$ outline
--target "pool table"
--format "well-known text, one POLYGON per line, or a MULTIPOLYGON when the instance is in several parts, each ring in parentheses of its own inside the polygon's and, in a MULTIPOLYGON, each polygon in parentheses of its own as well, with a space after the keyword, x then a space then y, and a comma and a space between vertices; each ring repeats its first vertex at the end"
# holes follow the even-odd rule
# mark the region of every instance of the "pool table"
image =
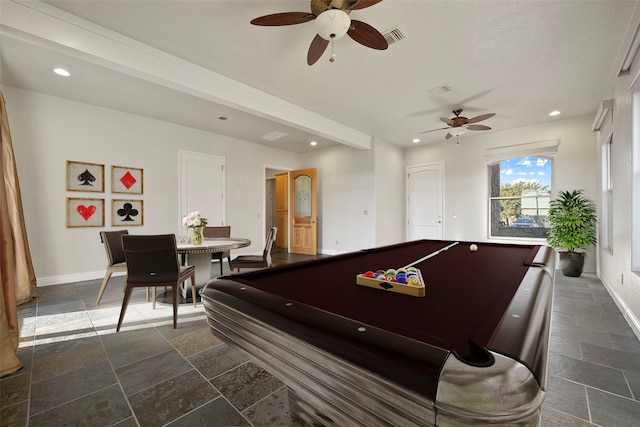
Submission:
POLYGON ((368 426, 537 425, 545 393, 549 335, 556 255, 548 246, 419 240, 344 254, 211 280, 200 292, 211 330, 229 344, 244 350, 252 359, 286 384, 292 409, 309 425, 368 426), (356 285, 356 276, 370 270, 397 268, 421 259, 415 266, 420 269, 425 285, 425 296, 416 296, 356 285))

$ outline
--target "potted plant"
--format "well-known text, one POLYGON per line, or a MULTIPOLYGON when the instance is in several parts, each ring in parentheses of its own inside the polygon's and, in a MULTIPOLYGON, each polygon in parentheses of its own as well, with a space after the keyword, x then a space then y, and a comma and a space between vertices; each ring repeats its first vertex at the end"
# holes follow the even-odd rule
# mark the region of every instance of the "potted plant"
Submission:
POLYGON ((589 199, 583 196, 583 190, 575 190, 571 191, 560 191, 556 198, 551 201, 548 216, 550 224, 549 235, 547 239, 550 246, 559 250, 559 269, 565 276, 578 277, 582 274, 584 264, 585 252, 589 247, 597 244, 597 233, 596 228, 597 220, 595 204, 589 199))

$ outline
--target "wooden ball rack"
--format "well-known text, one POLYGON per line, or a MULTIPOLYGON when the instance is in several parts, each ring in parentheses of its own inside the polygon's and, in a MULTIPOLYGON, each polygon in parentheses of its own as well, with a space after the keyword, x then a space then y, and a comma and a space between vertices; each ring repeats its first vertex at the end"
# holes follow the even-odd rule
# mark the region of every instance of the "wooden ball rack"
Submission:
POLYGON ((386 291, 399 293, 412 296, 421 297, 425 297, 425 284, 420 270, 416 269, 419 280, 419 284, 417 285, 406 284, 379 279, 365 277, 363 273, 356 276, 356 284, 386 291))

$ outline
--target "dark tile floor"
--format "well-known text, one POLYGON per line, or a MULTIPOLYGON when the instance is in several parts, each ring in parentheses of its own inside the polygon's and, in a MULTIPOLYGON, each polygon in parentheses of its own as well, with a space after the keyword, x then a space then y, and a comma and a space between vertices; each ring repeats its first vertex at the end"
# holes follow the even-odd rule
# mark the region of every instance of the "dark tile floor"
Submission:
MULTIPOLYGON (((0 426, 298 426, 289 413, 286 390, 279 381, 209 333, 202 306, 180 305, 177 330, 171 328, 171 305, 160 304, 153 311, 142 290, 136 291, 125 317, 122 332, 114 333, 121 305, 123 277, 115 277, 108 287, 100 306, 94 305, 101 280, 72 283, 40 288, 40 298, 20 307, 21 341, 19 356, 25 365, 23 369, 0 380, 0 426)), ((558 274, 555 293, 547 394, 541 426, 640 426, 640 344, 598 279, 591 277, 567 278, 558 274)), ((297 257, 275 252, 274 263, 294 262, 297 257)), ((213 264, 212 273, 219 273, 219 265, 213 264)))

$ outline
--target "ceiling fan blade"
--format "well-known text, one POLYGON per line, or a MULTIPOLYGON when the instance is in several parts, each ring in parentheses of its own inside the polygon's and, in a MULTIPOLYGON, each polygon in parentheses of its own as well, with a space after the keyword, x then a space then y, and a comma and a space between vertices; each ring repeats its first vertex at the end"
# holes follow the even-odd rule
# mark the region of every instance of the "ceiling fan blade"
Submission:
POLYGON ((449 133, 447 133, 447 135, 445 137, 447 140, 453 137, 453 135, 449 133))
POLYGON ((321 57, 329 43, 329 41, 316 34, 316 35, 311 44, 309 48, 307 58, 307 62, 309 66, 313 65, 321 57))
POLYGON ((441 116, 440 120, 445 123, 449 125, 449 126, 453 126, 455 124, 453 120, 448 118, 442 117, 441 116))
POLYGON ((285 12, 283 13, 271 14, 256 18, 250 21, 250 24, 264 26, 278 26, 291 25, 303 23, 313 20, 317 17, 314 14, 306 12, 285 12))
POLYGON ((351 27, 347 33, 353 40, 367 47, 379 50, 384 50, 388 48, 388 43, 381 33, 373 27, 361 21, 355 20, 351 20, 351 27))
POLYGON ((486 114, 474 117, 470 119, 468 119, 467 123, 477 123, 477 122, 485 120, 494 116, 495 116, 496 113, 490 113, 486 114))
POLYGON ((443 128, 433 129, 431 130, 420 132, 420 134, 428 133, 432 132, 437 131, 448 129, 449 129, 449 127, 445 127, 443 128))
POLYGON ((366 8, 374 5, 382 1, 383 0, 362 0, 358 1, 350 1, 348 6, 347 9, 352 10, 354 10, 366 8))
POLYGON ((491 128, 491 127, 483 125, 471 124, 472 125, 467 125, 466 128, 470 130, 490 130, 491 128))

